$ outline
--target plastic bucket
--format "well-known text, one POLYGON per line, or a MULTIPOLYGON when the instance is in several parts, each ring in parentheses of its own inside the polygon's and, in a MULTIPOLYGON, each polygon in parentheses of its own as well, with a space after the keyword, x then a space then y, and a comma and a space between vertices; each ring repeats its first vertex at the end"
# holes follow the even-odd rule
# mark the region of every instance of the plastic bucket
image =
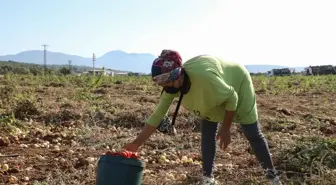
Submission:
POLYGON ((144 163, 139 160, 131 158, 126 158, 122 156, 102 155, 98 162, 97 168, 96 181, 96 185, 141 185, 142 180, 143 170, 145 166, 144 163))

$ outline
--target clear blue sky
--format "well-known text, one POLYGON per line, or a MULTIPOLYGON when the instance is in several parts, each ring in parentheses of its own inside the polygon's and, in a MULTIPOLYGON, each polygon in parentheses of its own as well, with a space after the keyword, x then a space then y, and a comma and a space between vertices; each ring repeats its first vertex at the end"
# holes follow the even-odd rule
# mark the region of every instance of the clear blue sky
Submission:
POLYGON ((13 54, 28 50, 42 49, 42 44, 50 45, 47 50, 90 57, 94 51, 98 57, 109 51, 118 49, 128 52, 144 52, 158 55, 163 48, 171 48, 180 51, 183 58, 187 59, 195 55, 206 53, 218 55, 228 60, 234 60, 246 64, 277 64, 293 66, 300 66, 314 64, 318 62, 336 65, 336 26, 335 22, 336 14, 336 5, 334 0, 285 0, 281 1, 261 0, 172 0, 168 1, 158 0, 54 0, 1 0, 0 20, 1 24, 0 35, 0 55, 13 54))

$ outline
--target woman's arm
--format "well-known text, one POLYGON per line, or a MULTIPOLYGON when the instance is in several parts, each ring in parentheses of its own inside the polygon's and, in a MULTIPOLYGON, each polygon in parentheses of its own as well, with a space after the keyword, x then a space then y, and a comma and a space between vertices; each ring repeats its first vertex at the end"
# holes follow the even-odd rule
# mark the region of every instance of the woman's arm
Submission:
POLYGON ((153 133, 156 129, 157 128, 149 124, 146 124, 140 133, 137 137, 132 143, 133 144, 137 144, 135 145, 141 146, 153 133))
POLYGON ((156 107, 154 111, 149 117, 146 121, 146 123, 154 127, 158 127, 161 121, 162 120, 169 109, 170 106, 174 98, 178 96, 179 94, 180 93, 173 94, 169 94, 165 92, 164 91, 160 98, 159 104, 156 107))
POLYGON ((225 113, 225 118, 221 126, 220 130, 227 131, 229 131, 231 127, 233 119, 235 112, 236 111, 230 111, 226 110, 225 113))
POLYGON ((144 144, 155 131, 158 126, 163 118, 165 114, 168 110, 171 103, 175 96, 178 96, 175 94, 168 94, 164 92, 161 97, 160 101, 155 110, 152 114, 147 120, 145 125, 142 130, 133 142, 129 143, 124 146, 124 149, 131 151, 136 152, 140 146, 144 144))

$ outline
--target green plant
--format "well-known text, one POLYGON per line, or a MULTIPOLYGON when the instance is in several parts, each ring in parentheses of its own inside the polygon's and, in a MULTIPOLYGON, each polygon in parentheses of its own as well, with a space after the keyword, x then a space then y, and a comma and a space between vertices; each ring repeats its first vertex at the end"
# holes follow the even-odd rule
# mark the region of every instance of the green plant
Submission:
POLYGON ((2 129, 10 133, 15 133, 19 127, 23 127, 22 126, 15 117, 13 112, 9 115, 4 115, 0 116, 0 125, 1 129, 2 129))
POLYGON ((287 175, 290 177, 294 175, 298 176, 302 178, 306 176, 318 176, 322 177, 326 171, 336 169, 336 140, 331 138, 325 139, 317 137, 313 137, 309 138, 303 139, 297 143, 295 147, 282 151, 278 156, 277 160, 281 161, 280 164, 279 169, 284 171, 288 173, 287 175))

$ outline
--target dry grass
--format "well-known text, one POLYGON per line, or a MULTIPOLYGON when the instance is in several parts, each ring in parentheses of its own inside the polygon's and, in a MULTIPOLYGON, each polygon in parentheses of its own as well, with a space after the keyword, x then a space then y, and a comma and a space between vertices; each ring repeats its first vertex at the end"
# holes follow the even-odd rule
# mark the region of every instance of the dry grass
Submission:
MULTIPOLYGON (((0 172, 0 184, 10 184, 9 179, 13 176, 16 184, 94 184, 97 159, 101 154, 111 149, 119 149, 127 142, 133 139, 140 130, 145 120, 154 109, 159 97, 160 89, 153 86, 148 77, 108 77, 98 78, 70 76, 66 77, 50 76, 44 77, 7 75, 0 78, 0 128, 0 154, 18 153, 19 157, 0 157, 0 165, 9 164, 9 170, 0 172)), ((268 139, 274 161, 278 169, 282 172, 281 177, 285 184, 336 184, 336 137, 336 76, 324 76, 306 77, 296 76, 294 77, 253 77, 258 97, 258 108, 263 131, 268 139)), ((193 157, 195 161, 200 161, 200 135, 198 127, 198 119, 194 117, 182 107, 177 119, 178 135, 174 137, 155 133, 141 149, 140 155, 147 165, 143 181, 143 185, 170 184, 191 184, 197 181, 201 166, 196 163, 181 163, 176 160, 184 156, 193 157), (165 152, 170 162, 162 164, 159 157, 165 152)), ((258 164, 238 126, 233 125, 232 142, 226 152, 217 150, 215 174, 222 184, 268 184, 258 164)), ((176 106, 171 106, 172 113, 176 106)))

